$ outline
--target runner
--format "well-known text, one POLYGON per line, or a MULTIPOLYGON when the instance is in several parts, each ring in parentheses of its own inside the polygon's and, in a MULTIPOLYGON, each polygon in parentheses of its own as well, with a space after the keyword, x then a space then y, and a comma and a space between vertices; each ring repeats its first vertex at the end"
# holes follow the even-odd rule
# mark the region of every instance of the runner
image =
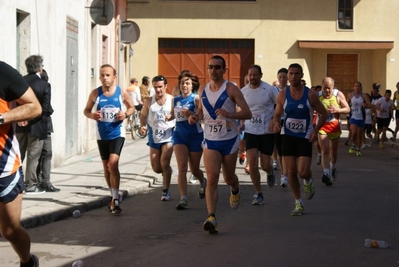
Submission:
POLYGON ((156 94, 146 99, 140 114, 141 133, 144 134, 147 130, 148 125, 148 145, 150 148, 150 156, 152 169, 155 173, 162 174, 163 180, 163 189, 161 199, 163 201, 168 201, 171 199, 169 189, 171 180, 172 170, 170 163, 173 152, 173 145, 172 147, 173 138, 172 138, 175 125, 175 120, 171 119, 172 103, 172 96, 166 93, 167 85, 167 80, 164 76, 160 75, 152 78, 152 83, 156 94))
POLYGON ((304 209, 303 202, 301 198, 300 185, 297 174, 304 180, 304 189, 307 199, 311 199, 315 195, 315 190, 312 180, 312 173, 310 169, 312 154, 312 142, 316 141, 318 131, 325 122, 327 118, 327 112, 318 98, 317 94, 301 83, 301 79, 303 76, 303 70, 300 64, 294 63, 289 66, 288 71, 288 79, 291 84, 281 91, 277 98, 277 103, 273 123, 275 132, 282 131, 282 152, 286 168, 287 168, 290 187, 295 199, 295 207, 291 214, 293 216, 299 216, 304 214, 304 209), (315 128, 313 128, 312 119, 314 108, 320 115, 319 120, 315 128), (286 118, 283 125, 281 125, 281 117, 285 111, 286 118))
POLYGON ((260 168, 266 172, 267 185, 272 188, 275 183, 275 176, 273 171, 273 167, 271 163, 271 157, 274 148, 275 134, 271 126, 271 121, 273 116, 278 90, 267 83, 261 80, 263 74, 260 65, 250 65, 248 72, 250 83, 241 89, 243 95, 252 113, 252 118, 249 120, 242 120, 240 127, 245 124, 245 144, 249 166, 250 176, 255 189, 255 194, 251 205, 262 205, 264 198, 261 188, 261 176, 259 170, 259 153, 260 155, 260 168))
POLYGON ((119 161, 120 155, 124 144, 126 132, 122 122, 129 117, 135 110, 131 99, 127 91, 115 85, 116 77, 116 71, 111 65, 105 64, 100 67, 100 80, 103 85, 92 90, 90 94, 83 114, 88 118, 97 121, 97 143, 103 166, 105 179, 111 194, 109 209, 113 214, 120 214, 122 211, 120 207, 120 203, 119 188, 120 184, 119 161), (123 104, 127 107, 126 112, 122 111, 123 104))
POLYGON ((187 168, 189 164, 192 175, 198 179, 200 183, 198 194, 200 199, 205 198, 206 179, 205 179, 202 171, 199 167, 202 154, 202 149, 201 144, 203 140, 203 130, 199 121, 195 124, 188 124, 188 117, 196 112, 200 100, 197 93, 200 85, 197 76, 188 71, 180 74, 178 78, 179 84, 179 95, 173 98, 172 110, 173 118, 176 118, 176 127, 173 136, 173 148, 176 158, 178 169, 178 184, 180 195, 180 200, 175 209, 184 210, 188 208, 187 189, 187 168))
MULTIPOLYGON (((277 152, 281 168, 281 173, 280 186, 284 188, 289 186, 288 180, 288 177, 287 170, 284 164, 284 159, 282 153, 282 141, 281 132, 277 132, 275 136, 275 145, 277 152)), ((285 68, 281 68, 280 70, 279 68, 277 75, 278 81, 278 85, 276 85, 277 90, 280 92, 287 87, 288 77, 287 78, 288 70, 285 68)), ((284 123, 285 118, 285 114, 283 114, 281 118, 281 125, 285 124, 284 123)))
POLYGON ((252 118, 250 110, 239 88, 230 82, 224 80, 223 76, 226 71, 226 63, 223 57, 216 55, 209 60, 208 67, 208 73, 211 80, 204 89, 200 90, 201 101, 199 106, 197 112, 189 117, 189 124, 197 123, 200 119, 204 120, 204 139, 203 143, 204 155, 203 159, 207 176, 208 182, 206 189, 206 198, 208 217, 202 228, 210 233, 217 233, 216 210, 218 195, 218 184, 221 167, 224 180, 229 187, 231 192, 230 199, 230 206, 234 209, 238 208, 240 201, 239 183, 238 178, 235 174, 239 142, 239 134, 236 120, 243 120, 252 118), (240 111, 236 113, 236 105, 240 106, 240 111))
POLYGON ((364 135, 365 115, 365 108, 371 107, 369 99, 363 95, 362 90, 362 84, 357 81, 354 85, 354 90, 349 96, 348 104, 350 105, 351 110, 350 127, 351 131, 352 145, 349 151, 350 154, 354 153, 358 156, 361 156, 362 136, 364 135))
POLYGON ((328 117, 324 125, 320 128, 318 138, 322 153, 322 165, 323 169, 322 182, 328 186, 332 185, 331 181, 337 178, 336 164, 337 160, 337 154, 341 131, 339 118, 339 114, 348 113, 350 109, 343 93, 333 87, 335 84, 333 78, 327 77, 322 80, 322 91, 319 92, 319 98, 328 113, 328 117))
POLYGON ((385 139, 387 141, 386 132, 389 126, 391 118, 393 119, 393 112, 395 109, 394 103, 392 99, 390 99, 392 94, 391 90, 386 90, 384 97, 378 99, 375 103, 376 110, 377 114, 377 126, 378 136, 381 132, 382 133, 379 146, 381 148, 385 148, 384 143, 385 139))

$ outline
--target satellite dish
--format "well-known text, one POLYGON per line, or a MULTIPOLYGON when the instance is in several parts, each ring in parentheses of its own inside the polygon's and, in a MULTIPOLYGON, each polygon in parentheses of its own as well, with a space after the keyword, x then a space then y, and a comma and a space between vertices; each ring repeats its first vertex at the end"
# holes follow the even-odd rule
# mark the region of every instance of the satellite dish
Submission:
POLYGON ((112 0, 95 0, 91 3, 90 8, 90 14, 91 18, 96 24, 103 25, 107 25, 110 23, 114 16, 114 5, 112 0))
POLYGON ((133 44, 137 42, 140 36, 140 29, 138 25, 134 22, 132 21, 125 21, 121 23, 121 42, 124 44, 133 44))

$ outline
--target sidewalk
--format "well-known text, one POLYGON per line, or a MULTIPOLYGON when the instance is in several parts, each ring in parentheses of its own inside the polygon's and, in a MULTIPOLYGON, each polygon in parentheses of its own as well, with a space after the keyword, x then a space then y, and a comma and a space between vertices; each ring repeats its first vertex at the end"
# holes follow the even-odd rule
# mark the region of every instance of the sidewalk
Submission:
MULTIPOLYGON (((83 155, 78 155, 66 160, 62 166, 52 169, 51 176, 51 181, 53 185, 61 190, 60 192, 31 195, 24 194, 22 205, 21 224, 26 228, 31 228, 46 224, 72 216, 72 212, 77 209, 83 212, 105 206, 108 206, 110 193, 104 178, 102 165, 98 150, 95 149, 83 155)), ((162 187, 162 177, 152 171, 149 160, 149 147, 146 145, 147 139, 143 139, 130 140, 130 132, 124 146, 120 159, 120 168, 121 180, 120 189, 123 193, 124 198, 131 196, 150 189, 152 187, 162 187)), ((176 161, 174 156, 171 161, 172 168, 176 170, 176 161)))
MULTIPOLYGON (((73 215, 72 212, 77 209, 83 212, 101 207, 108 206, 109 200, 109 191, 104 179, 101 160, 97 148, 85 154, 75 156, 65 161, 63 165, 52 170, 51 177, 51 181, 54 186, 62 190, 57 193, 47 193, 35 195, 24 195, 21 223, 25 228, 31 228, 57 221, 73 215)), ((123 193, 123 199, 134 195, 158 187, 160 190, 162 186, 162 176, 153 172, 150 165, 149 156, 149 148, 146 144, 148 139, 141 139, 131 140, 129 135, 125 142, 120 159, 120 165, 121 180, 120 189, 123 193)), ((388 140, 385 144, 385 148, 392 148, 399 149, 399 141, 395 142, 388 140)), ((173 154, 171 162, 172 169, 177 171, 177 163, 173 154)), ((342 140, 346 140, 349 131, 343 130, 342 140)), ((250 180, 249 176, 239 175, 240 180, 250 180)), ((177 183, 176 175, 172 175, 172 184, 177 183)), ((347 146, 341 146, 340 149, 347 149, 347 146)), ((388 133, 389 138, 392 136, 388 133)))

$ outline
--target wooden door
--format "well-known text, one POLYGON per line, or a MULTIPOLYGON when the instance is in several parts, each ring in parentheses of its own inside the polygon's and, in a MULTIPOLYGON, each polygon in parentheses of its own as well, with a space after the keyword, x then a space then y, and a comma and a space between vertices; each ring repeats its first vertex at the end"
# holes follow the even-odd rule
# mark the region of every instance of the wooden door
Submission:
POLYGON ((179 75, 182 70, 189 70, 198 76, 201 86, 204 86, 209 81, 207 69, 207 65, 210 58, 214 55, 221 55, 226 61, 226 72, 224 78, 235 83, 240 87, 244 86, 243 81, 244 77, 247 73, 249 66, 254 63, 254 40, 240 39, 159 39, 159 49, 158 62, 159 64, 158 73, 164 75, 168 80, 168 84, 169 92, 177 84, 179 75))
POLYGON ((327 76, 332 77, 335 82, 335 87, 342 91, 346 95, 353 90, 353 85, 358 79, 358 54, 327 54, 327 76))

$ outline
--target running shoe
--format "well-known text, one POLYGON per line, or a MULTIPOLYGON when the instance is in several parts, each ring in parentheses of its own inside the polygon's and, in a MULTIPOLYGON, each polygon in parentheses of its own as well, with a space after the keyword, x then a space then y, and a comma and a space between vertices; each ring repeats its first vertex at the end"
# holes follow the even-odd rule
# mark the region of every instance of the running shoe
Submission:
POLYGON ((249 171, 249 165, 248 165, 244 168, 245 174, 248 174, 248 176, 250 172, 249 171))
POLYGON ((26 187, 25 192, 25 194, 29 195, 29 194, 33 195, 40 194, 44 194, 46 191, 40 188, 35 185, 28 187, 26 187))
POLYGON ((239 193, 235 195, 234 195, 231 193, 229 201, 230 203, 231 208, 236 209, 237 209, 240 203, 240 195, 239 193))
POLYGON ((305 211, 302 203, 295 202, 295 209, 291 211, 291 216, 300 216, 304 214, 304 210, 305 211))
POLYGON ((315 193, 315 189, 313 185, 313 182, 307 185, 303 185, 306 197, 306 198, 310 200, 314 195, 315 193))
POLYGON ((325 174, 324 173, 322 177, 322 181, 325 185, 326 183, 326 186, 331 186, 332 184, 330 177, 329 177, 325 174))
POLYGON ((240 165, 243 165, 246 161, 246 153, 241 153, 240 158, 239 156, 239 161, 240 165))
POLYGON ((317 158, 316 164, 319 165, 321 164, 321 155, 319 154, 318 153, 317 158))
POLYGON ((278 170, 278 165, 277 161, 273 161, 273 168, 274 170, 278 170))
POLYGON ((288 187, 288 178, 285 176, 281 176, 281 179, 280 186, 284 188, 287 187, 288 187))
POLYGON ((120 204, 118 199, 113 199, 111 202, 110 208, 112 213, 115 214, 120 214, 122 211, 119 204, 120 204))
POLYGON ((185 199, 181 199, 176 207, 177 210, 183 210, 188 209, 188 201, 185 199))
POLYGON ((356 152, 356 156, 362 156, 361 152, 359 151, 361 150, 357 150, 356 152))
POLYGON ((394 136, 389 139, 392 140, 394 143, 396 141, 396 137, 394 136))
POLYGON ((367 144, 363 144, 361 148, 362 151, 364 149, 369 146, 367 144))
POLYGON ((167 191, 163 191, 162 194, 161 201, 167 201, 171 200, 170 193, 168 189, 167 191))
POLYGON ((206 188, 207 184, 207 180, 208 179, 204 178, 204 183, 203 181, 204 185, 202 186, 200 185, 198 193, 200 199, 204 199, 205 197, 206 188))
POLYGON ((351 154, 355 153, 355 148, 353 147, 352 146, 349 150, 349 154, 351 154))
POLYGON ((204 230, 209 232, 210 234, 214 234, 218 233, 216 218, 215 217, 210 215, 205 222, 204 221, 203 228, 204 230))
POLYGON ((252 202, 252 205, 263 205, 263 202, 264 198, 262 193, 258 193, 254 195, 253 198, 254 198, 252 202))
POLYGON ((380 149, 384 149, 385 147, 382 142, 381 144, 380 142, 379 147, 380 149))
POLYGON ((189 182, 193 184, 199 183, 198 182, 198 178, 193 175, 191 175, 189 179, 189 182))
POLYGON ((272 172, 269 176, 267 173, 267 183, 268 187, 273 187, 275 183, 275 176, 273 170, 272 171, 272 172))
POLYGON ((333 181, 337 179, 337 173, 336 168, 332 168, 331 171, 331 178, 333 181))
MULTIPOLYGON (((112 204, 112 199, 113 199, 111 195, 109 198, 109 200, 108 211, 111 212, 112 212, 111 206, 112 204)), ((121 203, 123 199, 123 192, 119 191, 118 193, 119 197, 119 203, 121 203)))
POLYGON ((33 254, 31 254, 31 257, 33 261, 33 267, 39 267, 39 260, 37 256, 33 254))

